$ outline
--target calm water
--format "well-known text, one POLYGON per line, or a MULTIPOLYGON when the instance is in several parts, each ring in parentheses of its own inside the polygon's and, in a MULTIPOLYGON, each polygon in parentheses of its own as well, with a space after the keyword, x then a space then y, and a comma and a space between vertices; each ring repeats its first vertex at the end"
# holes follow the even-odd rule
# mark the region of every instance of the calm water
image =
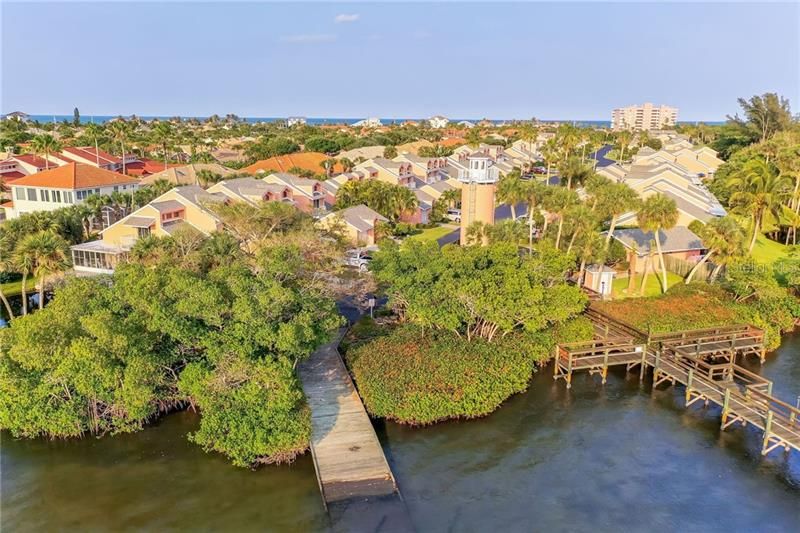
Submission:
MULTIPOLYGON (((536 376, 528 393, 515 397, 493 416, 477 421, 444 424, 424 429, 379 424, 379 432, 416 528, 423 531, 797 531, 800 514, 800 454, 760 456, 759 434, 739 428, 720 433, 717 409, 683 408, 682 390, 669 388, 651 393, 649 385, 640 385, 635 374, 613 373, 605 387, 587 375, 577 375, 570 393, 546 371, 536 376)), ((269 467, 253 472, 230 467, 223 458, 206 454, 184 438, 198 421, 190 412, 168 416, 159 425, 134 435, 66 442, 16 441, 3 434, 0 464, 2 471, 0 527, 3 531, 96 530, 131 530, 321 531, 331 527, 320 502, 311 457, 305 456, 291 466, 269 467)), ((789 337, 760 371, 775 381, 775 392, 793 404, 800 389, 800 335, 789 337)))

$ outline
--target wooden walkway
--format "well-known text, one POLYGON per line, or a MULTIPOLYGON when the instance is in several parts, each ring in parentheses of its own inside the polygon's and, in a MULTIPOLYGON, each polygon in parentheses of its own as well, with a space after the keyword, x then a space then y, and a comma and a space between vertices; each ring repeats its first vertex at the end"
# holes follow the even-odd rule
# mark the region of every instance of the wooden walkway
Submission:
POLYGON ((687 407, 698 401, 715 404, 721 407, 721 428, 725 429, 735 423, 757 427, 763 432, 762 451, 764 455, 778 448, 800 450, 800 410, 772 396, 772 382, 736 364, 736 356, 758 355, 763 363, 765 353, 763 332, 751 326, 735 326, 678 332, 674 334, 648 335, 632 326, 590 307, 587 313, 595 328, 595 339, 589 342, 560 344, 555 348, 554 379, 564 379, 569 389, 574 371, 583 370, 600 374, 604 384, 609 366, 625 365, 628 371, 638 365, 641 379, 648 367, 653 369, 653 389, 666 382, 683 385, 685 389, 685 402, 687 407))
POLYGON ((397 493, 396 483, 374 429, 337 348, 345 330, 341 330, 334 341, 321 347, 299 366, 299 375, 312 412, 312 437, 311 448, 321 492, 326 505, 332 502, 379 496, 393 495, 397 493))

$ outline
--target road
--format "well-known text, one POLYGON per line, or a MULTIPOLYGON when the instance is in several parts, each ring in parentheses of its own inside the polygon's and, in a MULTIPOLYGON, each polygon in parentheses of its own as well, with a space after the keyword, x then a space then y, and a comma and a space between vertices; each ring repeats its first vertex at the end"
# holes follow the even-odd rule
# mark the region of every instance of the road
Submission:
MULTIPOLYGON (((460 229, 457 229, 452 232, 436 240, 440 246, 440 247, 448 244, 460 242, 460 229)), ((495 208, 495 221, 502 220, 511 219, 511 211, 510 206, 503 204, 495 208)), ((527 208, 526 204, 522 203, 516 206, 516 212, 517 216, 522 215, 527 213, 527 208)))
POLYGON ((597 168, 605 167, 615 163, 615 161, 605 157, 613 148, 613 146, 606 144, 599 149, 595 152, 589 155, 589 159, 597 159, 596 169, 597 168))

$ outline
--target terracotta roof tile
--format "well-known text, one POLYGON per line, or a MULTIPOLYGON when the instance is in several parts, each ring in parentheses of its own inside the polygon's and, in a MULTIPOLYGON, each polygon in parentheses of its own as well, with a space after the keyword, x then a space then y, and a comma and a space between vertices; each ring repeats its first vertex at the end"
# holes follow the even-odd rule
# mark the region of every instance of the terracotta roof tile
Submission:
MULTIPOLYGON (((292 168, 299 168, 313 172, 316 174, 325 172, 320 163, 331 158, 323 153, 315 152, 298 152, 296 153, 273 157, 265 160, 261 160, 243 169, 244 172, 253 174, 259 171, 287 172, 292 168)), ((343 171, 341 165, 337 163, 334 167, 334 173, 339 173, 343 171)))
POLYGON ((114 172, 88 165, 72 163, 66 165, 20 178, 14 181, 12 185, 44 187, 67 189, 78 189, 126 184, 138 183, 137 179, 114 172))

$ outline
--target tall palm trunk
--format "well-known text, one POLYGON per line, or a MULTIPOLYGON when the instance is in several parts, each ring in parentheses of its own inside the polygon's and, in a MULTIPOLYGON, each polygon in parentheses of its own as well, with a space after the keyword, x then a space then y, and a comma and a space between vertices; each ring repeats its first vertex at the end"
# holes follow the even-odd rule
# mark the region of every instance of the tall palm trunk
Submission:
POLYGON ((567 248, 566 253, 569 253, 573 247, 576 239, 580 229, 576 229, 576 230, 572 235, 567 248))
POLYGON ((722 264, 718 264, 714 269, 711 274, 709 279, 709 283, 714 283, 714 282, 717 278, 723 266, 722 264))
POLYGON ((126 155, 124 142, 121 142, 122 158, 122 168, 123 174, 126 174, 126 155))
POLYGON ((613 232, 615 229, 618 219, 618 215, 613 215, 611 219, 608 232, 605 239, 605 249, 608 250, 612 236, 613 232))
POLYGON ((516 221, 516 206, 514 201, 513 201, 509 204, 512 216, 512 220, 516 221))
POLYGON ((640 288, 640 296, 644 296, 645 292, 645 289, 652 261, 652 251, 645 260, 645 264, 644 266, 640 288))
POLYGON ((760 216, 757 215, 753 217, 753 230, 751 239, 749 244, 748 251, 751 254, 754 248, 757 238, 760 225, 760 216))
POLYGON ((40 310, 43 309, 44 305, 44 289, 46 280, 46 276, 42 276, 40 279, 39 286, 39 298, 38 307, 40 310))
POLYGON ((555 248, 559 250, 559 246, 563 228, 563 223, 564 219, 563 215, 559 216, 559 220, 557 234, 555 242, 555 248))
POLYGON ((22 303, 22 314, 27 316, 27 293, 26 286, 28 273, 26 269, 23 272, 21 289, 22 303))
POLYGON ((659 258, 659 263, 661 271, 662 279, 661 278, 662 293, 667 293, 667 273, 664 260, 663 255, 661 248, 660 238, 659 234, 660 228, 654 232, 656 245, 659 258))
POLYGON ((685 284, 689 284, 692 280, 694 276, 701 266, 706 263, 713 253, 713 251, 709 251, 702 259, 695 264, 695 265, 690 271, 685 279, 685 284))
POLYGON ((583 280, 585 269, 586 263, 586 259, 585 257, 581 259, 579 269, 577 283, 579 287, 583 287, 583 280))
POLYGON ((15 317, 13 311, 7 298, 1 288, 0 291, 0 298, 2 301, 8 314, 9 318, 9 320, 13 320, 15 317))

